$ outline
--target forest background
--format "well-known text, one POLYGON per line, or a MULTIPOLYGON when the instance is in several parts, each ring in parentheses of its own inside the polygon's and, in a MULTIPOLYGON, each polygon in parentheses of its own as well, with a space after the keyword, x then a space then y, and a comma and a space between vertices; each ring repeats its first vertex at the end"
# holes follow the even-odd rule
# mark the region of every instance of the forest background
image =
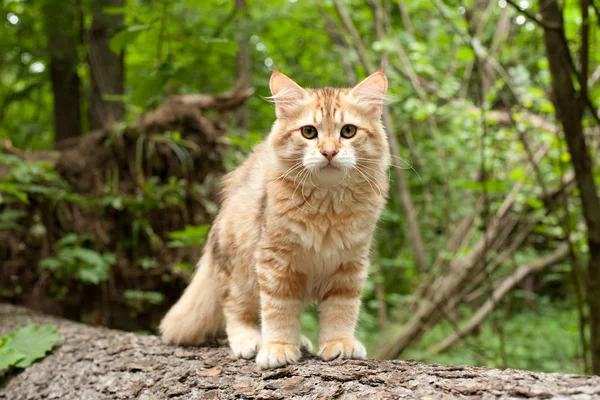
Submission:
MULTIPOLYGON (((378 229, 358 334, 375 358, 413 358, 428 362, 600 374, 600 173, 597 163, 600 146, 600 12, 593 0, 443 0, 323 0, 2 0, 0 34, 0 301, 21 304, 81 321, 153 334, 160 318, 186 286, 216 212, 220 177, 238 164, 267 133, 274 119, 273 105, 265 101, 270 73, 275 66, 304 86, 350 86, 383 65, 390 80, 390 103, 383 115, 396 164, 390 170, 391 194, 378 229)), ((310 338, 316 339, 316 310, 303 313, 303 325, 310 338)))

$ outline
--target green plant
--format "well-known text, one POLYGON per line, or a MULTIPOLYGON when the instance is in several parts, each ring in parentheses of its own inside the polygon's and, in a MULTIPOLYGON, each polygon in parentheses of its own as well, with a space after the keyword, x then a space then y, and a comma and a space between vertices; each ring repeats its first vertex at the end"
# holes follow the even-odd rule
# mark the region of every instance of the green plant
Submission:
POLYGON ((205 242, 206 236, 209 230, 209 225, 189 226, 189 225, 183 230, 171 232, 167 234, 168 238, 172 240, 167 244, 170 248, 190 247, 198 247, 202 246, 205 242))
POLYGON ((131 310, 132 317, 134 317, 138 314, 142 312, 149 306, 155 306, 161 304, 164 300, 165 297, 162 293, 154 291, 126 290, 124 294, 128 306, 131 310))
POLYGON ((56 326, 52 325, 36 326, 38 325, 31 324, 19 328, 6 335, 0 337, 0 371, 9 367, 24 368, 29 366, 39 359, 44 357, 60 339, 56 326))
POLYGON ((124 293, 124 297, 128 300, 146 302, 155 305, 161 304, 164 299, 164 295, 161 293, 153 291, 126 290, 124 293))
POLYGON ((16 156, 8 154, 0 154, 0 165, 4 165, 8 167, 8 172, 0 177, 0 204, 17 202, 29 204, 30 197, 35 195, 47 197, 55 201, 60 200, 65 200, 73 202, 80 201, 81 197, 74 193, 69 186, 56 172, 52 163, 45 161, 30 161, 24 160, 16 156))
POLYGON ((26 215, 26 212, 19 210, 14 210, 10 209, 4 211, 0 213, 0 230, 22 229, 21 225, 17 222, 26 215))
POLYGON ((85 236, 80 236, 73 234, 68 234, 57 242, 58 248, 58 254, 53 257, 49 257, 43 260, 39 264, 41 268, 50 270, 60 280, 65 280, 73 278, 87 284, 97 284, 108 279, 110 267, 116 263, 115 254, 106 252, 102 253, 83 246, 89 242, 85 236))

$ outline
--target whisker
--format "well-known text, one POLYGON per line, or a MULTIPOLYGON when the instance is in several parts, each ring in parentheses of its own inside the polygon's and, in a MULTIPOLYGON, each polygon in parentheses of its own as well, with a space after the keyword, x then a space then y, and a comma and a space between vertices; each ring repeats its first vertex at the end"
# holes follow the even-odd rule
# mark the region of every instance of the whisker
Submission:
MULTIPOLYGON (((360 170, 356 165, 355 168, 359 173, 360 173, 371 188, 375 196, 378 197, 372 184, 371 183, 371 182, 360 170)), ((381 199, 380 195, 378 201, 376 205, 379 205, 379 203, 381 199)))
POLYGON ((298 161, 303 159, 303 157, 294 158, 290 158, 278 157, 278 159, 286 161, 298 161))
POLYGON ((289 169, 288 170, 281 178, 282 180, 286 178, 293 172, 298 170, 298 169, 302 168, 303 165, 300 163, 298 163, 298 164, 289 169))
POLYGON ((387 175, 386 172, 387 171, 377 170, 373 168, 365 165, 363 165, 359 162, 360 163, 356 163, 362 167, 360 168, 365 168, 376 173, 382 174, 383 175, 387 175))
MULTIPOLYGON (((422 182, 422 179, 419 174, 414 167, 404 160, 399 158, 400 157, 393 156, 404 162, 407 166, 408 167, 402 167, 392 163, 389 164, 389 166, 392 166, 396 168, 406 170, 410 169, 415 172, 420 182, 422 182)), ((362 162, 366 162, 380 164, 380 161, 378 161, 371 159, 362 158, 356 158, 362 162)))
MULTIPOLYGON (((306 178, 305 178, 302 183, 302 187, 301 192, 303 198, 306 204, 318 211, 319 211, 318 208, 317 208, 310 204, 304 195, 304 185, 306 182, 306 178)), ((312 171, 310 170, 308 170, 309 172, 307 176, 312 179, 312 171)))
POLYGON ((358 170, 363 172, 371 181, 375 187, 377 187, 379 194, 379 196, 383 197, 383 190, 375 178, 376 177, 371 176, 368 172, 364 171, 361 167, 357 166, 358 170))
POLYGON ((319 188, 319 186, 314 183, 312 179, 312 176, 313 172, 311 169, 310 176, 309 174, 311 184, 316 188, 319 188))
POLYGON ((389 183, 390 181, 391 183, 391 177, 389 173, 389 169, 385 171, 380 171, 373 168, 368 167, 359 163, 358 163, 361 167, 361 168, 365 169, 365 168, 376 173, 378 173, 382 175, 385 175, 389 183))
POLYGON ((302 167, 302 163, 297 163, 291 167, 287 170, 279 177, 274 179, 274 181, 277 180, 282 179, 282 180, 284 179, 295 170, 296 170, 301 167, 302 167))
POLYGON ((393 155, 390 156, 393 158, 395 158, 401 161, 413 170, 418 177, 421 182, 422 182, 422 180, 420 176, 416 170, 409 162, 405 160, 400 157, 393 155))
MULTIPOLYGON (((294 205, 299 211, 303 212, 303 210, 296 204, 294 200, 295 194, 299 186, 299 184, 297 187, 296 185, 293 193, 291 197, 291 200, 294 205)), ((309 170, 305 169, 299 174, 299 176, 303 176, 309 170)), ((295 185, 296 179, 294 181, 294 185, 295 185)))
POLYGON ((298 173, 294 179, 293 184, 296 185, 296 181, 300 176, 300 178, 302 177, 304 172, 308 170, 307 169, 303 169, 299 174, 298 173))

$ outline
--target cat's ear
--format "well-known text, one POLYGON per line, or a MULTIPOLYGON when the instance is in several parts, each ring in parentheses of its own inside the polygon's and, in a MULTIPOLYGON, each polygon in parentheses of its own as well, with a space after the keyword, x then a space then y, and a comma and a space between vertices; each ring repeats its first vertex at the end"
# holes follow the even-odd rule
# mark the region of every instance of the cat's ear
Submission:
POLYGON ((275 69, 272 74, 270 80, 270 88, 272 96, 268 99, 275 103, 276 107, 276 114, 278 118, 285 117, 286 113, 308 99, 308 94, 304 89, 291 79, 282 73, 275 69))
POLYGON ((374 117, 380 117, 385 100, 385 96, 387 91, 388 85, 387 77, 382 69, 381 69, 370 75, 351 90, 350 94, 354 101, 359 104, 364 105, 374 117))

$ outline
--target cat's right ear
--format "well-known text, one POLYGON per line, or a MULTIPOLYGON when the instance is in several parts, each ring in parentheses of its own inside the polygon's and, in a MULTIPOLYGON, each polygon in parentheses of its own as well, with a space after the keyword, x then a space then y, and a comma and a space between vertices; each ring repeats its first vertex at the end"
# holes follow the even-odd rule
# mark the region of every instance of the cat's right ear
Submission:
POLYGON ((276 107, 276 114, 278 118, 283 118, 292 109, 305 102, 308 98, 308 94, 304 89, 291 79, 284 74, 275 69, 274 69, 270 79, 270 88, 272 96, 268 99, 275 103, 276 107))

